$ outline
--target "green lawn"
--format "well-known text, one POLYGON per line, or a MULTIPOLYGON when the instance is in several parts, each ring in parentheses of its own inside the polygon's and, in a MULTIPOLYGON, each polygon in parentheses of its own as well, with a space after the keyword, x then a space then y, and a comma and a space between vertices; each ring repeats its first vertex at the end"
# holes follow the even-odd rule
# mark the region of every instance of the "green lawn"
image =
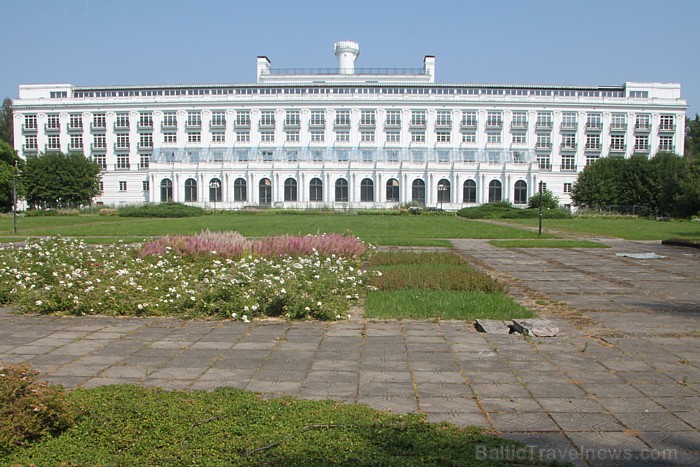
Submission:
MULTIPOLYGON (((365 406, 348 405, 340 402, 299 400, 288 397, 261 401, 255 394, 232 388, 223 388, 210 392, 169 391, 133 386, 105 386, 92 389, 78 389, 68 392, 68 400, 79 408, 80 413, 74 425, 59 435, 46 437, 4 453, 0 450, 0 463, 4 465, 328 465, 502 465, 498 460, 480 460, 477 453, 507 451, 519 447, 515 442, 484 434, 477 428, 460 429, 446 424, 428 424, 419 414, 395 415, 378 412, 365 406)), ((537 463, 518 456, 508 464, 532 465, 537 463)))
MULTIPOLYGON (((550 219, 543 222, 543 230, 553 229, 577 233, 623 238, 630 240, 659 240, 671 238, 681 238, 700 239, 700 223, 689 221, 658 221, 646 219, 616 218, 575 218, 566 220, 560 220, 550 219)), ((517 225, 536 227, 538 223, 537 219, 508 220, 503 221, 517 225)))
POLYGON ((160 219, 150 218, 130 218, 99 216, 61 217, 42 217, 22 218, 18 219, 18 235, 12 234, 12 218, 0 218, 0 237, 37 236, 52 236, 57 235, 83 237, 97 236, 114 237, 145 237, 172 234, 194 234, 206 229, 214 231, 233 230, 247 236, 263 236, 283 234, 351 233, 371 243, 381 245, 404 245, 449 246, 449 242, 440 239, 457 238, 535 238, 536 233, 506 226, 491 225, 449 216, 400 216, 339 214, 282 214, 273 213, 242 213, 209 215, 191 218, 160 219))

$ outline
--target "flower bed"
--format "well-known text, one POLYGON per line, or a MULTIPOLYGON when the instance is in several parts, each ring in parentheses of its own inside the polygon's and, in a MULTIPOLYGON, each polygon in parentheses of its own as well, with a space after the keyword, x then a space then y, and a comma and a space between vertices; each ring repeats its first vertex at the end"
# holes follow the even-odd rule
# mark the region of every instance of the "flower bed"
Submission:
POLYGON ((141 248, 123 244, 90 246, 76 239, 54 238, 32 242, 23 247, 3 249, 0 253, 0 302, 30 312, 79 315, 92 314, 140 316, 216 317, 248 320, 256 316, 282 316, 294 319, 341 319, 347 317, 350 302, 358 299, 365 287, 363 272, 359 267, 366 246, 355 237, 331 238, 327 236, 288 237, 248 242, 236 233, 220 234, 203 233, 198 236, 161 239, 141 248), (309 246, 323 243, 342 246, 337 253, 330 247, 322 252, 309 246), (231 247, 235 244, 244 245, 236 254, 231 247))

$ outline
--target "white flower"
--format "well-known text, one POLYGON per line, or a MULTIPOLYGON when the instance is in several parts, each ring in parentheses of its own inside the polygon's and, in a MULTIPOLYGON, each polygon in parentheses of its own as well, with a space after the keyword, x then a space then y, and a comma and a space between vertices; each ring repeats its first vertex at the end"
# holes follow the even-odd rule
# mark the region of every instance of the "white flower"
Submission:
POLYGON ((237 313, 233 312, 235 313, 232 313, 232 318, 235 318, 233 319, 237 318, 237 313))
POLYGON ((38 300, 35 302, 36 306, 41 306, 43 303, 43 301, 39 300, 38 300))

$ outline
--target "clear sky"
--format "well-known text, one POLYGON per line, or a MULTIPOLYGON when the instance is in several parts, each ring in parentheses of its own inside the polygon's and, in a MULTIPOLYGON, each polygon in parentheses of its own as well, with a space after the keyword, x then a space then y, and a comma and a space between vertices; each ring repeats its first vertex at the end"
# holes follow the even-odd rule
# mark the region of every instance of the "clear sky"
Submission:
POLYGON ((0 51, 0 97, 17 98, 19 84, 64 83, 83 85, 254 83, 256 55, 268 55, 273 67, 337 67, 332 47, 336 40, 354 40, 361 44, 357 67, 421 67, 423 55, 436 55, 436 81, 446 83, 619 85, 627 81, 680 82, 690 116, 700 112, 700 54, 697 50, 700 0, 479 0, 404 1, 220 0, 0 0, 0 51))

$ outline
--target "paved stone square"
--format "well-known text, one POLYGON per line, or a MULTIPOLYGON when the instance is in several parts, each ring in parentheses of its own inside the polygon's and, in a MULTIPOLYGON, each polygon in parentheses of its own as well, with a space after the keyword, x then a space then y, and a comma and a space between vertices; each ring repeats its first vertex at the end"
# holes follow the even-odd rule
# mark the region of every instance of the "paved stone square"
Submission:
POLYGON ((431 421, 447 421, 461 426, 478 425, 541 449, 543 454, 583 465, 618 465, 622 463, 658 465, 700 464, 700 251, 651 243, 607 240, 610 249, 500 249, 478 240, 454 240, 455 247, 483 269, 506 283, 519 301, 538 310, 562 330, 556 338, 528 338, 478 333, 471 322, 376 321, 359 319, 335 323, 180 321, 175 319, 27 316, 0 310, 0 362, 32 364, 46 381, 70 387, 90 387, 107 384, 130 383, 174 389, 212 389, 222 386, 233 386, 271 396, 289 394, 309 399, 335 399, 396 412, 422 412, 431 421), (654 252, 667 258, 649 260, 615 257, 618 252, 654 252))

